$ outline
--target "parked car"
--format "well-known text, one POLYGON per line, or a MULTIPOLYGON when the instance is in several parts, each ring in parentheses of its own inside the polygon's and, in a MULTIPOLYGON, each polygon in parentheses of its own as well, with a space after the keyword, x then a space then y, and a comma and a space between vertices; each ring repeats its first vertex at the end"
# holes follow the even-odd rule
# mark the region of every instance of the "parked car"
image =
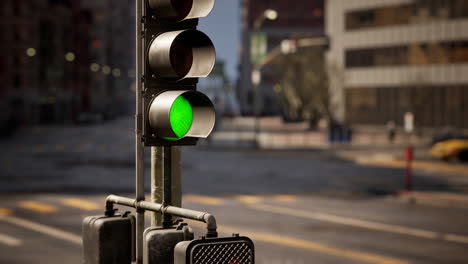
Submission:
POLYGON ((430 151, 432 156, 442 159, 447 161, 452 159, 457 158, 461 161, 468 161, 468 138, 451 138, 434 142, 430 151))

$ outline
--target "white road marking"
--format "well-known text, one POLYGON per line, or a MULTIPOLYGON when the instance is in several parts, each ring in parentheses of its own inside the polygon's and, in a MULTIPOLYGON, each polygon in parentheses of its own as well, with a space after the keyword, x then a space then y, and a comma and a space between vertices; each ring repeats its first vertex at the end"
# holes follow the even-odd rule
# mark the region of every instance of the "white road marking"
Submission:
POLYGON ((374 230, 378 231, 411 236, 428 239, 432 239, 436 240, 438 239, 452 242, 468 244, 468 237, 460 235, 443 233, 426 230, 395 225, 376 222, 351 218, 316 212, 311 212, 300 210, 262 204, 246 204, 249 207, 256 210, 285 215, 299 217, 337 224, 361 228, 374 230))
POLYGON ((22 243, 22 241, 16 238, 3 234, 0 233, 0 243, 2 243, 8 246, 15 247, 17 247, 21 245, 22 243))
POLYGON ((6 222, 10 224, 15 225, 20 227, 38 232, 58 239, 67 241, 75 244, 82 245, 82 240, 81 236, 52 227, 37 223, 27 220, 12 216, 0 215, 0 221, 6 222))

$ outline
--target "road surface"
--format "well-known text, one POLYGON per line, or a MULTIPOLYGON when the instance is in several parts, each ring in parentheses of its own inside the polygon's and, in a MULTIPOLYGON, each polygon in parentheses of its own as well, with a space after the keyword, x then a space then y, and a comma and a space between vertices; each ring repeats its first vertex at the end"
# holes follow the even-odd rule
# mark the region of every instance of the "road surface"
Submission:
MULTIPOLYGON (((326 151, 255 151, 247 149, 232 149, 214 148, 201 143, 201 147, 184 147, 182 159, 184 207, 214 213, 220 226, 220 233, 225 236, 234 233, 250 236, 254 239, 257 251, 257 264, 368 263, 394 264, 405 263, 468 263, 468 215, 466 209, 430 204, 424 205, 405 202, 393 196, 404 185, 403 170, 399 168, 375 167, 343 160, 326 151)), ((127 118, 100 125, 77 127, 44 127, 22 132, 12 139, 0 143, 2 150, 0 162, 0 263, 81 263, 81 221, 85 216, 102 214, 106 194, 132 195, 134 185, 132 121, 127 118)), ((414 184, 419 191, 438 191, 449 192, 465 190, 464 181, 452 181, 463 176, 451 175, 434 177, 423 172, 416 172, 414 184)), ((203 224, 189 222, 197 234, 202 236, 203 224)))

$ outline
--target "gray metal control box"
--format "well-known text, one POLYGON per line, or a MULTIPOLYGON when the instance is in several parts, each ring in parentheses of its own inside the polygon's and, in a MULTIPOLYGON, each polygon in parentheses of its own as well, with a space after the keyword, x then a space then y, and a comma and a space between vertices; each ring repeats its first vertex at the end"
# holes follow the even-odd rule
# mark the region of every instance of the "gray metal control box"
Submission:
POLYGON ((135 217, 127 213, 123 214, 116 214, 112 216, 94 216, 86 217, 83 221, 83 242, 84 264, 131 264, 135 257, 134 251, 135 217))
POLYGON ((186 223, 178 223, 178 225, 170 229, 159 227, 152 227, 145 230, 144 235, 144 243, 143 247, 144 255, 144 264, 172 264, 174 260, 174 249, 177 243, 182 241, 193 240, 194 238, 194 234, 190 227, 188 227, 186 223))

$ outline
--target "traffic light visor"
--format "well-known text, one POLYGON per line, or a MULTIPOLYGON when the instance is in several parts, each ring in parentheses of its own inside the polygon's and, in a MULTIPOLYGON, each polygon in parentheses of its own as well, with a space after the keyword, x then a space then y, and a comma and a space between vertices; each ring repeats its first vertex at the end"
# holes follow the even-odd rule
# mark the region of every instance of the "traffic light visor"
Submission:
POLYGON ((148 53, 148 62, 151 69, 154 73, 155 77, 181 80, 187 78, 207 77, 211 72, 214 66, 216 58, 216 54, 214 46, 211 40, 202 32, 195 30, 181 30, 164 33, 156 37, 151 44, 148 53))
POLYGON ((206 138, 211 132, 214 127, 215 121, 215 117, 214 106, 208 97, 201 93, 194 91, 167 91, 156 97, 151 104, 149 111, 149 121, 150 125, 156 132, 159 137, 172 141, 181 139, 185 137, 191 137, 206 138))
POLYGON ((205 17, 210 13, 214 6, 215 0, 149 0, 149 5, 154 11, 158 18, 168 19, 169 20, 180 21, 188 19, 198 18, 205 17))

